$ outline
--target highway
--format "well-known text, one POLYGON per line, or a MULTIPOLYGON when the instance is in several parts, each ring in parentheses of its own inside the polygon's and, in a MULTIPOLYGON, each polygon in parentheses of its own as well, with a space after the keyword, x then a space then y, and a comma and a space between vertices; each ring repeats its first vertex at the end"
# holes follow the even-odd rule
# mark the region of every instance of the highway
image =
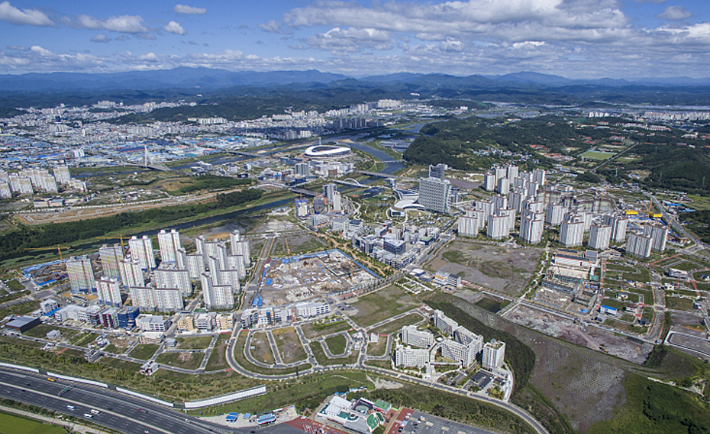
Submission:
POLYGON ((164 433, 186 434, 191 433, 203 434, 233 432, 224 427, 207 423, 196 418, 184 415, 173 410, 113 391, 86 385, 58 380, 53 382, 48 380, 46 376, 4 368, 0 368, 0 394, 4 398, 33 405, 68 415, 127 434, 164 433), (83 414, 91 414, 92 409, 100 411, 89 418, 83 414), (58 396, 63 389, 69 386, 69 390, 58 396), (72 405, 76 409, 70 410, 66 405, 72 405))

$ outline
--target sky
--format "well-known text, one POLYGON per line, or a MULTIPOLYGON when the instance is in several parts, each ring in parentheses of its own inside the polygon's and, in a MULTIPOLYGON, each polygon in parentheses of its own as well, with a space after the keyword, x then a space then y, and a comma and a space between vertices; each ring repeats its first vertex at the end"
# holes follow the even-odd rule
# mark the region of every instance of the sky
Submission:
POLYGON ((287 0, 188 0, 170 1, 0 0, 0 74, 18 74, 34 72, 109 72, 196 67, 216 68, 236 71, 317 70, 357 77, 398 72, 496 75, 526 71, 576 78, 710 77, 710 0, 482 0, 454 1, 380 0, 375 1, 287 0))

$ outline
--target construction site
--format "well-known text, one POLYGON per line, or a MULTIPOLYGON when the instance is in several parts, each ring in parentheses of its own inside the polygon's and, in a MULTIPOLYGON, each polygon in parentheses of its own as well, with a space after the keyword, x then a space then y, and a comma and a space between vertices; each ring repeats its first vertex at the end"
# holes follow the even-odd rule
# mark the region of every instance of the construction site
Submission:
POLYGON ((376 275, 337 249, 327 251, 269 260, 265 265, 260 291, 265 305, 270 306, 277 306, 311 299, 327 294, 344 291, 372 282, 376 279, 376 275))

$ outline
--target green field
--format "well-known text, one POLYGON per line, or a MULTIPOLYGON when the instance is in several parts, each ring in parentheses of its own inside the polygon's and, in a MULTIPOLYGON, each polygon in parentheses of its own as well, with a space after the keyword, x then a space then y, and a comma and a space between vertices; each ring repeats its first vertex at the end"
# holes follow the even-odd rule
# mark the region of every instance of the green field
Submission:
POLYGON ((25 290, 25 287, 18 280, 14 279, 13 280, 7 281, 6 284, 11 290, 16 291, 21 291, 25 290))
POLYGON ((18 416, 13 415, 8 413, 0 412, 0 434, 61 434, 66 433, 64 429, 57 426, 48 424, 18 416))
POLYGON ((176 338, 177 348, 182 349, 204 349, 208 348, 213 336, 199 336, 195 337, 176 338))
POLYGON ((347 342, 346 338, 341 334, 332 336, 325 339, 325 342, 332 355, 341 355, 345 353, 347 342))
POLYGON ((194 370, 199 367, 204 357, 204 353, 198 352, 199 353, 185 352, 166 352, 161 354, 156 358, 156 362, 186 369, 194 370))
POLYGON ((343 331, 347 330, 351 327, 346 321, 341 319, 340 321, 321 323, 306 323, 301 326, 302 330, 308 339, 312 339, 321 336, 334 333, 339 331, 343 331))
POLYGON ((325 366, 339 365, 350 364, 356 363, 358 358, 359 352, 354 353, 347 357, 337 358, 328 358, 326 355, 321 343, 322 342, 314 341, 309 343, 310 348, 318 363, 319 364, 325 366))
POLYGON ((133 349, 129 355, 131 357, 143 360, 149 360, 158 349, 160 345, 152 344, 139 344, 133 349))
POLYGON ((399 319, 383 325, 375 329, 370 330, 367 332, 374 332, 378 334, 388 334, 397 332, 403 327, 407 325, 416 324, 423 321, 423 317, 415 313, 411 313, 399 319))
POLYGON ((616 154, 612 153, 596 151, 587 151, 579 156, 579 157, 583 157, 586 159, 603 161, 608 159, 616 155, 616 154))
POLYGON ((357 301, 349 303, 358 311, 349 315, 351 319, 361 326, 366 327, 411 309, 420 305, 421 303, 410 295, 393 286, 390 286, 379 291, 360 297, 357 301))

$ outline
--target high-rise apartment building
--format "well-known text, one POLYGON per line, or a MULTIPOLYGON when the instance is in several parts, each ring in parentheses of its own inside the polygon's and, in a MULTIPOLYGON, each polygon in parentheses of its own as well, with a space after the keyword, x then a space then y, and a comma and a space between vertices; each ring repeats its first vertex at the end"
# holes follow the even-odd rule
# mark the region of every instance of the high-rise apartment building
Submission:
POLYGON ((122 307, 122 301, 120 289, 120 283, 117 279, 109 277, 104 277, 95 282, 98 297, 102 304, 107 306, 118 307, 122 307))
POLYGON ((650 235, 646 235, 634 233, 629 233, 626 246, 626 252, 631 255, 643 258, 646 258, 650 257, 651 252, 653 245, 653 240, 650 235))
POLYGON ((157 234, 161 257, 161 262, 166 263, 176 263, 177 261, 178 249, 182 248, 181 244, 179 232, 173 229, 169 232, 162 230, 157 234))
POLYGON ((104 273, 104 277, 108 277, 117 279, 121 279, 121 272, 119 264, 124 258, 124 253, 122 247, 118 244, 111 245, 113 246, 104 245, 99 248, 99 255, 104 273))
POLYGON ((612 231, 612 227, 608 225, 603 225, 592 224, 590 228, 590 232, 588 241, 588 245, 592 248, 598 250, 608 249, 612 231))
POLYGON ((91 262, 87 255, 80 257, 72 257, 66 261, 66 265, 71 287, 71 292, 74 294, 95 292, 96 290, 95 282, 96 282, 91 262))
POLYGON ((504 364, 505 347, 505 343, 500 341, 493 340, 485 344, 483 348, 482 361, 482 367, 488 370, 492 370, 500 368, 504 364))
POLYGON ((142 268, 148 270, 156 268, 156 264, 152 241, 150 237, 144 235, 140 238, 133 236, 129 241, 129 246, 132 257, 139 260, 142 268))

